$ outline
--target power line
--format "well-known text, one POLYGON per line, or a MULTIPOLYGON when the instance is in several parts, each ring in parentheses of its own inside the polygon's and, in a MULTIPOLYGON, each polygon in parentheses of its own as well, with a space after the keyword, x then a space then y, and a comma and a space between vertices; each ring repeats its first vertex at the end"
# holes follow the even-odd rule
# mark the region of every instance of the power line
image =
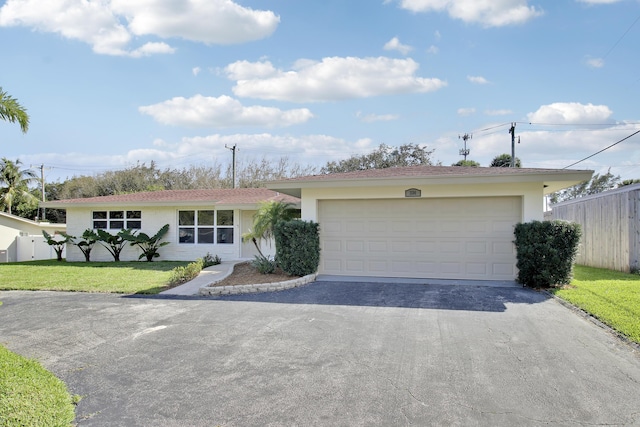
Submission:
POLYGON ((611 148, 616 145, 626 140, 639 133, 640 133, 640 130, 637 131, 614 143, 595 153, 582 159, 567 166, 562 169, 566 169, 584 161, 611 148))
POLYGON ((640 14, 634 21, 627 29, 622 35, 607 52, 603 57, 602 59, 604 60, 617 46, 620 42, 640 19, 640 14))

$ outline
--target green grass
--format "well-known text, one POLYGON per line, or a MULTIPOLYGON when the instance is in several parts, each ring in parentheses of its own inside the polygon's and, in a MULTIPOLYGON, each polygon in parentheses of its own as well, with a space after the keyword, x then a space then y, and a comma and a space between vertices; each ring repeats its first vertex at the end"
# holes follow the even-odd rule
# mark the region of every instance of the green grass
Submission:
POLYGON ((152 262, 80 262, 74 263, 62 261, 47 260, 16 263, 0 264, 0 290, 45 290, 70 291, 138 294, 155 294, 167 289, 173 267, 186 266, 188 262, 174 262, 170 261, 152 262))
POLYGON ((69 427, 73 421, 75 416, 74 412, 75 408, 74 404, 78 399, 71 396, 68 392, 65 384, 44 368, 36 361, 28 359, 11 352, 0 345, 0 425, 4 427, 33 426, 69 427))
POLYGON ((604 323, 615 329, 636 343, 640 343, 640 275, 624 273, 610 270, 581 266, 574 266, 574 278, 569 286, 559 289, 551 290, 554 294, 591 314, 604 323))

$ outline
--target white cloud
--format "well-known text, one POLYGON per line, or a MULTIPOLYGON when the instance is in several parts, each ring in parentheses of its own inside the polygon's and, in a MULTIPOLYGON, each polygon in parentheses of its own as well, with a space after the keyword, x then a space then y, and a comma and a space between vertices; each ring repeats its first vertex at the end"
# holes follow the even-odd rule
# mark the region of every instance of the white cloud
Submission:
POLYGON ((536 111, 527 115, 529 121, 533 123, 554 124, 592 124, 613 123, 610 119, 613 112, 605 105, 599 105, 575 103, 565 103, 560 102, 542 106, 536 111))
POLYGON ((520 24, 528 21, 543 14, 542 10, 536 8, 528 5, 528 0, 497 0, 489 1, 467 0, 398 0, 401 8, 415 12, 447 12, 450 17, 471 23, 478 23, 486 27, 497 27, 516 24, 520 24))
POLYGON ((424 78, 414 76, 419 66, 413 59, 393 59, 384 57, 370 58, 344 57, 328 57, 319 62, 307 60, 298 61, 291 70, 275 69, 271 63, 267 61, 252 63, 241 61, 228 65, 225 70, 229 78, 236 81, 233 91, 237 96, 297 102, 325 101, 368 97, 384 95, 414 93, 423 93, 437 90, 447 85, 445 81, 435 78, 424 78))
POLYGON ((601 58, 597 58, 587 57, 586 59, 585 57, 585 62, 589 67, 594 68, 601 68, 605 65, 605 61, 601 58))
POLYGON ((356 117, 361 121, 366 123, 370 123, 383 121, 393 121, 399 119, 400 116, 396 114, 386 114, 382 115, 374 114, 364 114, 361 112, 357 112, 356 117))
POLYGON ((130 31, 136 35, 154 35, 164 38, 170 38, 175 37, 210 44, 238 44, 261 39, 269 36, 274 32, 280 21, 279 17, 270 11, 259 11, 244 7, 230 0, 188 0, 179 2, 158 0, 111 0, 111 7, 118 14, 126 17, 130 31))
POLYGON ((433 45, 432 45, 427 49, 427 53, 432 54, 437 54, 439 52, 439 48, 437 46, 433 45))
POLYGON ((457 110, 457 114, 461 116, 469 116, 475 114, 476 110, 476 109, 472 107, 470 108, 460 108, 457 110))
POLYGON ((197 67, 192 68, 192 72, 194 76, 196 76, 202 71, 201 67, 197 66, 197 67))
POLYGON ((239 101, 228 96, 208 97, 197 95, 190 98, 176 97, 158 104, 138 107, 140 112, 152 116, 157 122, 168 125, 192 127, 210 127, 225 128, 241 126, 283 127, 303 123, 311 119, 314 115, 307 109, 281 110, 277 108, 260 106, 243 106, 239 101))
POLYGON ((385 50, 396 50, 404 55, 406 55, 414 49, 411 46, 402 44, 399 40, 398 37, 394 37, 386 43, 383 48, 385 50))
POLYGON ((165 43, 161 42, 149 42, 138 48, 130 52, 130 57, 139 57, 150 56, 154 54, 170 54, 175 52, 175 49, 165 43))
POLYGON ((489 84, 490 83, 488 80, 481 76, 467 76, 467 80, 471 82, 471 83, 483 85, 485 84, 489 84))
POLYGON ((279 17, 270 11, 257 11, 241 6, 229 0, 187 0, 180 2, 169 2, 161 0, 114 0, 110 1, 64 0, 8 0, 0 9, 0 26, 23 26, 40 31, 59 34, 68 39, 79 40, 91 45, 95 53, 111 55, 138 57, 162 53, 173 53, 174 49, 162 42, 151 42, 137 48, 130 46, 134 36, 154 36, 162 38, 176 37, 198 42, 222 44, 242 43, 267 37, 274 32, 279 22, 279 17))
POLYGON ((435 39, 439 41, 441 38, 442 37, 440 32, 441 31, 437 30, 434 33, 434 35, 435 39))

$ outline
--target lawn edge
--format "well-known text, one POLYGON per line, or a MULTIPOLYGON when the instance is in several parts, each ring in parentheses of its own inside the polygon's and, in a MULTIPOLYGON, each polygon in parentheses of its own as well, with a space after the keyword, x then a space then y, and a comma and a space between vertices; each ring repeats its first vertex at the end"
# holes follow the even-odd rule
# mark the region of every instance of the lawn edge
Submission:
POLYGON ((594 315, 566 300, 558 296, 547 290, 542 290, 542 291, 565 307, 571 310, 577 314, 608 332, 624 343, 632 348, 633 352, 640 356, 640 344, 632 340, 621 332, 603 322, 594 315))

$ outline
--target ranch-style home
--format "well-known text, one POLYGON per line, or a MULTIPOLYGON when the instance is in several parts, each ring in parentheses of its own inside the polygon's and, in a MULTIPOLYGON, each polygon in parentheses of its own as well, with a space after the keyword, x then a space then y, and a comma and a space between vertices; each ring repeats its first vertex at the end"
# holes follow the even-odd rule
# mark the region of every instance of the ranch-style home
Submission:
MULTIPOLYGON (((166 224, 170 224, 169 231, 163 240, 171 243, 159 249, 160 257, 156 260, 179 260, 192 261, 207 254, 218 255, 223 260, 252 259, 257 252, 252 242, 242 242, 242 235, 250 230, 253 224, 253 217, 261 202, 275 200, 286 201, 299 208, 299 199, 264 188, 240 188, 234 189, 170 190, 87 198, 51 201, 42 204, 48 208, 64 208, 67 214, 67 233, 78 238, 87 229, 102 229, 112 234, 127 228, 153 235, 166 224)), ((96 244, 91 254, 91 261, 112 261, 113 257, 100 244, 96 244)), ((84 255, 78 248, 67 244, 66 260, 71 261, 85 261, 84 255)), ((137 260, 141 250, 127 244, 121 255, 121 260, 137 260)), ((276 251, 272 244, 263 242, 262 250, 266 254, 272 254, 276 251)))
MULTIPOLYGON (((301 210, 301 219, 320 223, 321 259, 318 273, 331 275, 490 280, 513 280, 517 274, 513 230, 516 223, 543 219, 545 195, 590 179, 592 171, 572 170, 470 167, 414 166, 299 177, 267 183, 268 189, 227 189, 162 191, 46 202, 46 207, 67 209, 67 233, 78 237, 88 228, 116 232, 123 228, 133 228, 152 235, 165 224, 171 225, 166 239, 170 244, 160 249, 160 260, 193 260, 206 254, 218 255, 224 260, 253 258, 256 252, 252 242, 242 242, 241 236, 251 228, 259 201, 282 200, 296 204, 301 210)), ((84 257, 76 247, 69 245, 66 256, 69 261, 83 261, 84 257)), ((112 260, 110 254, 97 244, 91 260, 112 260)), ((139 250, 127 246, 121 259, 138 259, 139 250)), ((271 254, 275 249, 267 243, 265 249, 271 254)))
POLYGON ((517 274, 513 231, 516 223, 543 219, 544 196, 590 179, 593 171, 513 168, 413 166, 301 177, 267 183, 267 187, 280 193, 300 198, 302 219, 317 221, 320 225, 321 259, 318 273, 331 275, 489 280, 513 280, 517 274))

